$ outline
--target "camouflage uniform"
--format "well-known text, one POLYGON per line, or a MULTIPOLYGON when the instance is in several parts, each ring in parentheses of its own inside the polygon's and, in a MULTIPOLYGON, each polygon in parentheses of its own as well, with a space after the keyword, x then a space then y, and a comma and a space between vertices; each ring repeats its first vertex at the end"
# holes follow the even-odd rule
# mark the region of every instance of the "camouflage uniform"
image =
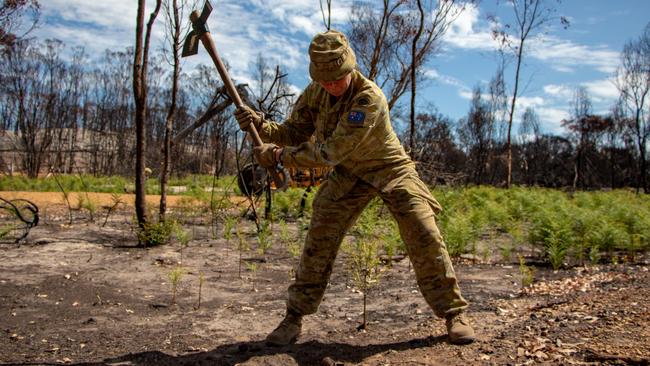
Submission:
POLYGON ((346 233, 372 198, 378 195, 383 200, 398 223, 401 235, 413 264, 420 290, 436 315, 443 317, 459 313, 468 306, 461 295, 448 253, 435 221, 435 215, 442 209, 417 174, 414 164, 405 152, 391 126, 387 101, 378 86, 354 69, 351 75, 350 87, 340 98, 333 98, 316 82, 312 82, 299 98, 288 120, 283 123, 265 122, 260 130, 260 136, 265 141, 284 146, 282 161, 285 166, 306 168, 328 166, 333 167, 332 173, 320 188, 313 202, 313 214, 295 283, 290 286, 287 305, 290 312, 304 315, 316 312, 327 285, 338 249, 346 233))

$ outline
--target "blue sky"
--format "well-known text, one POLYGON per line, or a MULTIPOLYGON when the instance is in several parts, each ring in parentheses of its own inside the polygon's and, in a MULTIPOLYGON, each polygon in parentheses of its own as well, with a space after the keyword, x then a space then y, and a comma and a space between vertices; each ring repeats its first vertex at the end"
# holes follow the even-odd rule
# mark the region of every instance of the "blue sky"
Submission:
MULTIPOLYGON (((522 73, 523 91, 517 113, 521 116, 526 106, 534 107, 546 132, 560 134, 564 132, 560 125, 561 119, 569 117, 570 103, 575 87, 584 86, 592 99, 594 113, 607 113, 617 98, 618 93, 613 82, 613 76, 619 62, 619 54, 626 42, 639 36, 650 19, 650 0, 565 0, 555 4, 557 14, 568 18, 572 24, 565 30, 558 21, 551 22, 542 36, 531 40, 522 73)), ((272 62, 280 64, 289 75, 289 81, 297 93, 309 83, 307 47, 313 35, 324 29, 318 0, 211 0, 214 10, 209 20, 209 26, 223 59, 230 64, 233 78, 240 82, 251 82, 252 63, 260 52, 272 62)), ((439 112, 454 119, 462 118, 467 112, 473 88, 477 85, 485 86, 493 76, 497 65, 496 46, 490 35, 490 25, 486 18, 488 14, 495 14, 502 23, 510 23, 512 10, 504 1, 486 0, 462 13, 446 35, 442 51, 426 67, 428 78, 418 96, 418 106, 423 109, 435 104, 439 112)), ((105 49, 119 50, 134 44, 136 0, 117 0, 101 2, 90 2, 82 0, 49 0, 41 2, 42 16, 40 27, 32 34, 38 39, 57 38, 69 46, 84 46, 90 55, 101 55, 105 49)), ((345 29, 352 0, 333 0, 333 28, 345 29)), ((208 57, 202 49, 198 55, 185 61, 184 70, 190 70, 198 63, 211 64, 208 57)), ((163 40, 163 17, 159 18, 154 30, 153 47, 160 48, 163 40)), ((506 70, 506 81, 511 87, 513 76, 512 67, 506 70)), ((153 8, 153 1, 148 0, 147 15, 153 8)))

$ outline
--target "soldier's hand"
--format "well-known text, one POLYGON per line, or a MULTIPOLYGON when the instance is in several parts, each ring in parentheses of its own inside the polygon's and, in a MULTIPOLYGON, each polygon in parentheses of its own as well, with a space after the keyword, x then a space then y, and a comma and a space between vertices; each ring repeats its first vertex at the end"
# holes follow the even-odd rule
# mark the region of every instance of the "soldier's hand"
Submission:
POLYGON ((252 123, 258 131, 262 126, 263 121, 262 115, 246 105, 242 105, 242 106, 236 109, 234 115, 242 131, 246 131, 249 125, 252 123))
POLYGON ((272 168, 276 166, 278 162, 278 152, 281 152, 281 148, 274 144, 265 143, 260 146, 254 146, 253 151, 254 155, 258 163, 262 166, 266 168, 272 168))

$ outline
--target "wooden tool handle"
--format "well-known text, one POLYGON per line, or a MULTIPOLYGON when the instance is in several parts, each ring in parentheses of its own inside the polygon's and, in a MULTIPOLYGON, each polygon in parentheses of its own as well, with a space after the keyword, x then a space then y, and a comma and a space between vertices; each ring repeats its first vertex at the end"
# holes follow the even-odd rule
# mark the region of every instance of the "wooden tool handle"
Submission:
MULTIPOLYGON (((230 77, 228 72, 217 51, 210 33, 205 31, 204 33, 200 35, 200 39, 208 53, 212 59, 226 88, 227 93, 231 98, 237 108, 243 106, 243 103, 235 86, 230 77)), ((253 123, 250 123, 247 128, 247 132, 251 135, 254 146, 262 146, 263 142, 260 137, 253 123)), ((283 188, 286 184, 276 169, 270 168, 268 170, 278 189, 283 188)), ((200 15, 197 11, 193 11, 190 17, 192 22, 195 22, 199 19, 200 15)))

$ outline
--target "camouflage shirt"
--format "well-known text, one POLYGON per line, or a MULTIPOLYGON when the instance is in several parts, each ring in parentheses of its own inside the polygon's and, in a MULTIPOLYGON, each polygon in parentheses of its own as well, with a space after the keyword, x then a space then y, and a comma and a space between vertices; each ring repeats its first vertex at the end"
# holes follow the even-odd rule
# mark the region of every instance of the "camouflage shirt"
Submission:
POLYGON ((334 167, 334 171, 328 179, 337 180, 339 184, 353 185, 356 179, 361 179, 381 190, 388 190, 402 178, 406 173, 414 171, 414 164, 405 152, 391 125, 388 106, 385 96, 379 87, 354 69, 349 89, 338 99, 334 98, 316 82, 312 82, 303 92, 296 103, 289 118, 282 124, 267 121, 259 133, 264 142, 272 142, 284 147, 283 162, 285 166, 307 168, 328 166, 334 167))

